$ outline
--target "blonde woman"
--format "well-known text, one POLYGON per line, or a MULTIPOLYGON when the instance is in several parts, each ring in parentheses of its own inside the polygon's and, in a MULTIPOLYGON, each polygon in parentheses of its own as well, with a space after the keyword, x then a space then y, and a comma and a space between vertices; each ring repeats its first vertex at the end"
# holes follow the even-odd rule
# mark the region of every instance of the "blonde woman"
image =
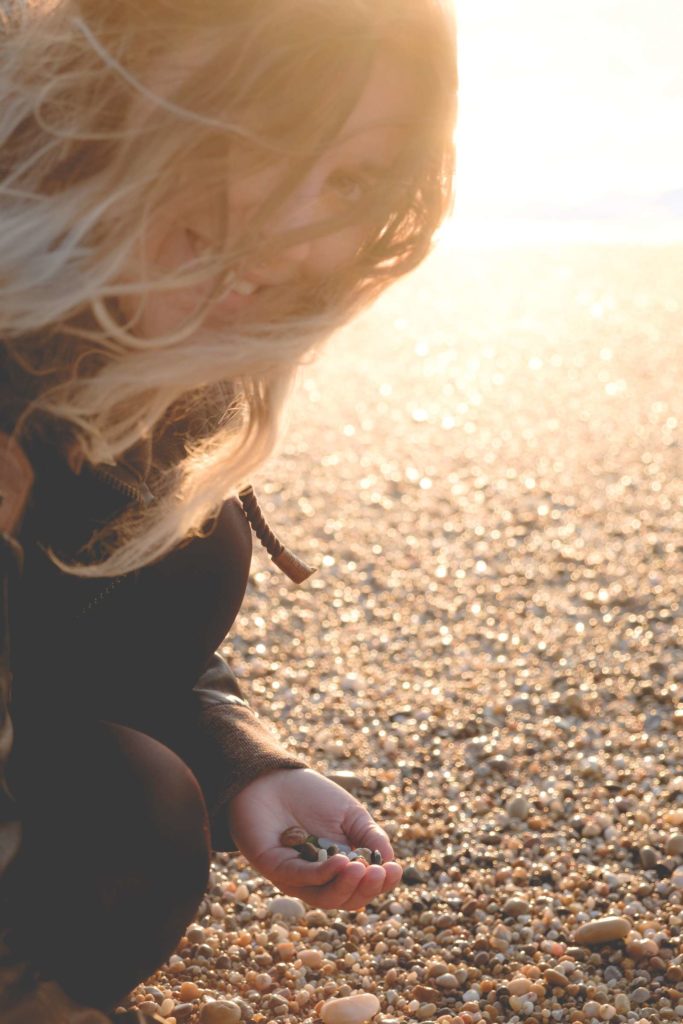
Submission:
MULTIPOLYGON (((0 990, 1 1019, 63 1020, 80 1003, 107 1012, 171 953, 204 893, 211 850, 241 850, 257 871, 314 907, 357 909, 398 883, 401 873, 386 835, 357 801, 288 752, 252 711, 217 649, 237 616, 249 572, 252 534, 236 494, 274 446, 281 409, 298 364, 311 349, 423 258, 450 202, 456 75, 452 17, 442 0, 90 0, 0 0, 0 420, 6 451, 31 463, 35 480, 19 535, 25 567, 12 589, 11 621, 14 742, 1 743, 1 913, 8 958, 24 958, 41 982, 0 990), (377 849, 384 863, 368 865, 339 854, 311 864, 279 840, 291 825, 345 844, 377 849)), ((246 499, 259 533, 268 532, 246 499)))

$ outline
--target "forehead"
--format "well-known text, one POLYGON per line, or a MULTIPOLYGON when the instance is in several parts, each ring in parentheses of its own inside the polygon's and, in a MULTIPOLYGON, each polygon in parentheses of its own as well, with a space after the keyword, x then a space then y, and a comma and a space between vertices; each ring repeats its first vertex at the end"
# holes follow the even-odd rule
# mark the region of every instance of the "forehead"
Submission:
POLYGON ((414 80, 396 62, 387 57, 380 57, 375 62, 367 82, 355 106, 332 146, 336 152, 362 155, 384 161, 393 157, 406 139, 410 126, 417 116, 417 90, 414 80))

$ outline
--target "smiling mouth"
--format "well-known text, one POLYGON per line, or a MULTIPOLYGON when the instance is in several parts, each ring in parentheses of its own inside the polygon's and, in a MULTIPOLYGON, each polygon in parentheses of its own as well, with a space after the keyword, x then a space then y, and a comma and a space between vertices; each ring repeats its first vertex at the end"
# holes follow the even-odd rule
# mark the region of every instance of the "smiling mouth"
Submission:
MULTIPOLYGON (((260 290, 262 286, 245 278, 240 278, 233 272, 227 275, 223 288, 215 301, 224 301, 231 296, 239 296, 243 298, 248 298, 260 290)), ((191 229, 186 229, 186 233, 193 255, 199 259, 206 258, 214 249, 211 243, 191 229)))

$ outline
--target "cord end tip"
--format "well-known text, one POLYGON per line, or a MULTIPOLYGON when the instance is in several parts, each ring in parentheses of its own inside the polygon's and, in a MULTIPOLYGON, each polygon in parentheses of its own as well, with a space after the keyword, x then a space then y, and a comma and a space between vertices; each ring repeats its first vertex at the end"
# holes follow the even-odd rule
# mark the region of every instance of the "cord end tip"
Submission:
POLYGON ((281 553, 272 559, 273 561, 295 584, 300 585, 312 576, 317 570, 308 565, 286 548, 284 548, 281 553))

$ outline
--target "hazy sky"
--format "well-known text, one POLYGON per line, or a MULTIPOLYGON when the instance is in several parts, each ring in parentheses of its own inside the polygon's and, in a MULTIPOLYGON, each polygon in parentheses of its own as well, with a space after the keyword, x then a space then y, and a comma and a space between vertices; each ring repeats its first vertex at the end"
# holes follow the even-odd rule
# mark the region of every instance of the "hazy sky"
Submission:
POLYGON ((615 194, 649 197, 683 185, 683 0, 455 0, 458 14, 461 81, 461 101, 459 130, 458 211, 473 217, 484 211, 507 213, 513 208, 534 200, 564 204, 615 194))

